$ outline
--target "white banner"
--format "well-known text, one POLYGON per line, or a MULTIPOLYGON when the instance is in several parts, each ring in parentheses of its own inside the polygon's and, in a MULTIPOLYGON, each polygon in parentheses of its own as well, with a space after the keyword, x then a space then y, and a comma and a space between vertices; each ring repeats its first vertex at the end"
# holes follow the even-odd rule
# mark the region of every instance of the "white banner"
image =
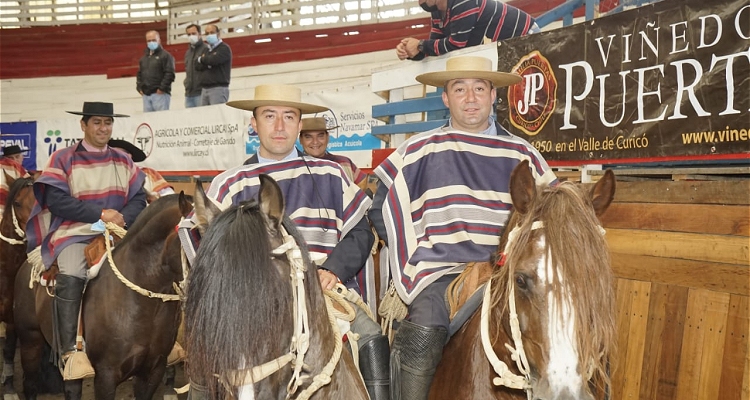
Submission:
MULTIPOLYGON (((142 149, 148 157, 141 165, 150 167, 160 171, 221 171, 239 165, 256 152, 260 142, 249 125, 252 113, 223 105, 216 105, 189 109, 139 114, 126 118, 115 118, 112 138, 127 140, 142 149)), ((371 126, 382 123, 371 118, 371 106, 384 102, 366 86, 328 92, 303 95, 302 101, 329 107, 333 110, 319 115, 328 119, 329 126, 340 126, 330 132, 329 150, 348 156, 361 168, 371 167, 371 149, 381 147, 383 142, 371 135, 371 126)), ((45 166, 50 154, 56 150, 70 145, 83 137, 79 117, 73 114, 65 118, 37 121, 37 168, 45 166)))

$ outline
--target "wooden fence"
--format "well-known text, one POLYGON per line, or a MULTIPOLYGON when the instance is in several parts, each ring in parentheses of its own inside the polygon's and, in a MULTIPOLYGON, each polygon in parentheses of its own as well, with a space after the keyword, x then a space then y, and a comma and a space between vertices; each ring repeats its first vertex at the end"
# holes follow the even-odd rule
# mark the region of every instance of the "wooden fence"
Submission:
POLYGON ((749 293, 750 287, 749 223, 750 219, 750 180, 663 181, 625 181, 619 174, 615 201, 603 219, 611 251, 617 291, 618 354, 613 364, 613 399, 750 400, 750 352, 748 346, 750 331, 749 293))

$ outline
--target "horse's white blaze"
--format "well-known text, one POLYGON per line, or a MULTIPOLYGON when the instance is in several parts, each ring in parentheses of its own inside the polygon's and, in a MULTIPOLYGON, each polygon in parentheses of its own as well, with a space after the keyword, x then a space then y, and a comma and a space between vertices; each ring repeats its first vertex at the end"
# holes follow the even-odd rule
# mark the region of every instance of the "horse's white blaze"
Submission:
MULTIPOLYGON (((575 397, 579 398, 582 379, 578 372, 578 357, 574 324, 575 311, 572 309, 570 295, 565 288, 565 283, 558 273, 563 289, 562 304, 558 304, 552 292, 548 292, 548 326, 547 332, 549 347, 549 360, 546 373, 551 394, 556 398, 566 391, 575 397)), ((545 254, 540 260, 537 269, 539 281, 546 285, 550 284, 554 266, 551 265, 549 254, 545 254)), ((537 245, 544 249, 545 240, 542 236, 537 245)))

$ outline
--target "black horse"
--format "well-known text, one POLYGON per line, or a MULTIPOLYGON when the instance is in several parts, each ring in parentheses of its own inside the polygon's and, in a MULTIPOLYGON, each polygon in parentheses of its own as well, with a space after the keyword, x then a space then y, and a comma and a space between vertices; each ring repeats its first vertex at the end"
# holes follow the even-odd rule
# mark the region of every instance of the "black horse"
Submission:
MULTIPOLYGON (((193 208, 186 197, 182 193, 160 198, 145 209, 113 252, 114 267, 105 261, 98 276, 89 282, 84 295, 82 311, 87 354, 96 373, 94 381, 96 399, 114 399, 116 387, 128 378, 133 377, 135 399, 151 399, 164 375, 168 355, 174 345, 180 320, 180 301, 163 301, 158 298, 150 298, 128 287, 113 271, 115 266, 126 279, 142 289, 158 294, 176 295, 173 285, 183 279, 179 240, 176 240, 175 225, 193 208)), ((45 288, 35 285, 35 289, 29 289, 30 266, 26 263, 18 273, 15 283, 15 323, 21 346, 21 354, 24 371, 24 393, 27 399, 36 399, 39 380, 39 368, 42 362, 41 350, 45 342, 52 343, 52 300, 45 288)), ((65 381, 65 399, 81 399, 82 380, 65 381)))

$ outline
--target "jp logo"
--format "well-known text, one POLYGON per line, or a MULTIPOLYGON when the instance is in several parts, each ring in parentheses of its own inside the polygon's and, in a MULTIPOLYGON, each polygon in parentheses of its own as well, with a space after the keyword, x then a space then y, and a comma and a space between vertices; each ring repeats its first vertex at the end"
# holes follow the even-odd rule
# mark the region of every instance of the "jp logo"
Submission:
POLYGON ((56 151, 59 144, 63 142, 63 138, 61 136, 61 130, 48 130, 44 139, 44 143, 49 144, 48 149, 48 155, 50 155, 56 151))
POLYGON ((536 135, 542 130, 554 111, 556 103, 557 82, 548 60, 537 51, 533 51, 522 58, 512 70, 523 77, 522 83, 508 88, 508 95, 510 120, 513 125, 531 137, 536 135))

